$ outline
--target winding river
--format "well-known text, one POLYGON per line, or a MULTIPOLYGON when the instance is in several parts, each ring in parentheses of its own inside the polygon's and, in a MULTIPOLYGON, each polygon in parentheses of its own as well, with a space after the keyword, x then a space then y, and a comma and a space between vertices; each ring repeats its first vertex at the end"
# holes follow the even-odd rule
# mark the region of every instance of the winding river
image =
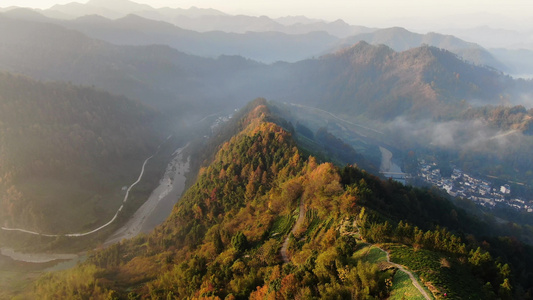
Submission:
MULTIPOLYGON (((120 228, 104 242, 104 246, 108 246, 112 244, 117 243, 124 239, 131 238, 142 232, 148 232, 164 221, 170 214, 172 208, 183 192, 185 188, 186 173, 189 171, 189 156, 185 161, 182 152, 188 145, 178 149, 174 152, 172 161, 168 165, 165 173, 158 186, 152 193, 146 202, 139 208, 125 225, 120 228)), ((14 260, 32 263, 44 263, 59 260, 76 260, 84 254, 28 253, 18 252, 10 248, 2 247, 0 250, 0 254, 8 257, 14 260)), ((145 166, 153 156, 153 154, 144 161, 139 177, 128 189, 124 198, 123 203, 109 222, 89 232, 64 234, 60 235, 46 234, 21 229, 1 227, 2 230, 23 232, 30 234, 51 237, 67 236, 68 237, 80 237, 94 233, 110 225, 116 218, 122 209, 128 198, 130 190, 139 183, 144 173, 145 166)))
POLYGON ((392 152, 385 148, 380 146, 379 148, 381 152, 382 156, 382 158, 380 168, 380 172, 385 173, 402 173, 402 171, 400 167, 391 160, 393 156, 392 152))

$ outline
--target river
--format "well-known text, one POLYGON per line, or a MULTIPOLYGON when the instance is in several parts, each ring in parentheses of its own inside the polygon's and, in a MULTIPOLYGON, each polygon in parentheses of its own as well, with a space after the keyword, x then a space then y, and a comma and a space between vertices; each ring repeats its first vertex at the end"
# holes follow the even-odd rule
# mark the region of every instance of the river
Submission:
POLYGON ((402 171, 400 167, 391 160, 393 156, 392 152, 385 148, 380 146, 379 148, 381 152, 382 156, 382 158, 380 168, 380 172, 385 173, 402 173, 402 171))
POLYGON ((393 174, 395 175, 391 176, 395 180, 404 184, 406 183, 405 179, 405 175, 401 175, 399 174, 403 174, 401 167, 392 161, 393 155, 391 151, 385 148, 380 146, 379 148, 381 152, 382 156, 382 158, 380 168, 380 173, 381 173, 386 176, 389 175, 393 174))
MULTIPOLYGON (((117 243, 124 239, 132 238, 142 232, 149 232, 164 221, 170 215, 172 208, 180 197, 185 188, 186 175, 189 170, 189 165, 190 157, 184 158, 182 152, 188 145, 178 149, 174 152, 172 161, 167 165, 165 173, 160 181, 159 185, 151 194, 146 202, 139 208, 125 225, 120 228, 114 233, 104 242, 104 246, 108 246, 112 244, 117 243)), ((26 253, 18 252, 10 248, 2 247, 0 250, 0 255, 8 257, 14 260, 31 263, 45 263, 53 261, 68 261, 60 264, 65 267, 72 266, 71 261, 75 262, 84 257, 86 253, 72 254, 42 253, 26 253)))
POLYGON ((147 201, 139 208, 128 222, 124 226, 119 229, 105 241, 104 246, 108 246, 118 242, 124 239, 128 239, 136 236, 141 232, 149 232, 168 218, 174 206, 184 190, 186 178, 185 174, 189 171, 189 166, 190 156, 184 161, 182 152, 188 145, 175 151, 174 157, 167 167, 166 171, 158 186, 151 194, 147 201))

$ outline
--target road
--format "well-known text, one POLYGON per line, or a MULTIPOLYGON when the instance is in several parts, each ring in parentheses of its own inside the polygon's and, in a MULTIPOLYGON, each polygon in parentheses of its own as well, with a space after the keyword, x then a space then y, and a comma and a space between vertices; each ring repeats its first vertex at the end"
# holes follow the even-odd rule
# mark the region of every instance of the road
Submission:
POLYGON ((56 260, 70 260, 78 258, 78 254, 60 254, 38 253, 22 253, 18 252, 13 249, 9 248, 1 248, 0 253, 1 255, 9 257, 14 260, 27 262, 32 263, 44 263, 56 260))
POLYGON ((138 178, 134 183, 130 185, 126 192, 126 194, 122 202, 121 206, 120 206, 111 220, 103 225, 93 230, 87 232, 79 233, 57 234, 48 234, 36 232, 18 228, 1 227, 2 230, 7 231, 16 231, 34 235, 42 236, 47 237, 81 237, 89 235, 97 232, 107 227, 115 221, 118 215, 122 210, 129 197, 129 194, 132 188, 139 183, 144 173, 146 164, 155 155, 152 155, 145 160, 142 166, 141 171, 138 178))
MULTIPOLYGON (((296 231, 301 225, 305 218, 305 208, 303 199, 301 199, 300 202, 299 212, 299 216, 297 221, 293 227, 291 231, 291 233, 295 233, 296 231)), ((287 253, 288 248, 289 238, 290 235, 288 235, 285 240, 280 251, 280 253, 284 262, 284 263, 288 263, 290 260, 287 253)))
POLYGON ((169 215, 176 201, 179 199, 185 188, 185 175, 189 170, 189 157, 184 163, 182 152, 189 144, 175 151, 173 160, 168 165, 166 171, 163 177, 160 181, 160 185, 152 192, 148 199, 135 213, 126 224, 119 229, 105 241, 104 246, 108 246, 112 244, 117 243, 124 239, 128 239, 136 236, 141 232, 148 232, 164 221, 169 215))
MULTIPOLYGON (((26 253, 18 252, 10 248, 2 247, 0 250, 0 254, 9 257, 14 260, 32 263, 43 263, 58 260, 70 260, 79 258, 77 254, 66 254, 44 253, 26 253)), ((113 223, 122 209, 128 198, 129 193, 134 186, 139 183, 144 173, 147 162, 154 156, 152 155, 145 160, 142 166, 140 174, 137 180, 128 188, 122 204, 110 221, 103 225, 91 231, 82 233, 58 234, 47 234, 16 228, 1 227, 2 230, 9 231, 16 231, 34 235, 49 237, 59 237, 63 236, 68 237, 80 237, 92 234, 108 226, 113 223)))
MULTIPOLYGON (((119 242, 124 239, 131 238, 142 232, 150 231, 168 217, 175 202, 183 192, 185 188, 185 175, 189 169, 189 157, 184 163, 182 152, 189 144, 177 150, 174 154, 174 158, 169 164, 160 184, 152 193, 149 198, 135 213, 126 224, 109 237, 104 244, 106 246, 119 242)), ((56 260, 70 260, 78 258, 77 254, 30 253, 25 253, 17 252, 9 248, 0 248, 0 254, 7 256, 15 260, 33 263, 39 263, 48 262, 56 260)), ((151 157, 145 160, 138 179, 130 187, 127 192, 123 202, 127 201, 129 192, 133 186, 139 182, 143 175, 145 165, 151 157)), ((102 226, 90 232, 70 234, 75 237, 96 232, 95 230, 102 230, 102 226)), ((58 235, 49 235, 20 229, 19 231, 44 236, 60 236, 58 235)), ((119 210, 111 221, 103 226, 107 226, 115 220, 119 210)), ((14 230, 9 227, 8 230, 14 230)))
MULTIPOLYGON (((169 199, 171 193, 167 192, 162 194, 154 195, 157 190, 150 196, 157 201, 151 200, 149 204, 143 204, 126 225, 114 233, 113 237, 116 239, 112 242, 118 242, 124 238, 128 238, 134 236, 139 233, 138 227, 145 231, 147 227, 146 220, 150 220, 150 214, 154 214, 154 208, 163 197, 168 195, 169 199), (121 230, 128 235, 119 235, 121 230), (131 226, 126 229, 123 229, 129 224, 131 226)), ((112 219, 105 224, 95 229, 88 232, 63 234, 46 234, 18 228, 1 227, 2 230, 9 231, 16 231, 34 235, 49 237, 58 237, 62 236, 73 237, 80 237, 92 234, 108 226, 114 222, 127 201, 131 190, 134 186, 140 182, 144 173, 145 167, 148 162, 155 154, 145 159, 143 163, 140 174, 136 181, 129 186, 127 190, 121 206, 116 212, 112 219)), ((18 252, 10 248, 2 247, 0 250, 0 254, 9 257, 14 260, 32 263, 42 263, 57 260, 69 260, 78 258, 78 254, 33 253, 26 253, 18 252)), ((168 182, 165 177, 161 180, 161 186, 165 181, 167 189, 170 189, 173 195, 179 193, 180 196, 184 188, 185 177, 184 175, 188 170, 188 162, 181 165, 176 165, 177 162, 181 163, 181 152, 186 146, 175 151, 175 159, 171 162, 167 168, 172 167, 177 167, 176 174, 173 178, 173 182, 168 182)), ((111 243, 108 238, 106 245, 111 243)), ((167 215, 170 211, 166 209, 167 215)), ((161 210, 155 209, 156 212, 161 210)), ((168 175, 167 171, 164 175, 168 175)))

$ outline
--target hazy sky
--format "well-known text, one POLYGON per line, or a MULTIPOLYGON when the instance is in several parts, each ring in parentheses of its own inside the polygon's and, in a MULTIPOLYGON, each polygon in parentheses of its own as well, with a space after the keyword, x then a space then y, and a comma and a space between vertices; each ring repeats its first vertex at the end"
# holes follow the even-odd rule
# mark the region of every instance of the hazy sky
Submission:
MULTIPOLYGON (((272 17, 277 17, 291 15, 305 15, 309 17, 326 19, 332 21, 340 18, 352 24, 371 26, 392 26, 397 25, 422 28, 426 25, 433 27, 463 27, 478 26, 484 24, 494 27, 515 28, 525 27, 529 30, 533 29, 533 1, 528 0, 387 0, 135 0, 134 2, 149 4, 154 7, 174 7, 187 8, 191 6, 206 8, 210 7, 232 14, 265 15, 272 17)), ((63 4, 75 1, 69 0, 0 0, 0 7, 6 7, 11 5, 28 7, 47 8, 59 3, 63 4)), ((74 2, 87 3, 87 0, 74 2)))

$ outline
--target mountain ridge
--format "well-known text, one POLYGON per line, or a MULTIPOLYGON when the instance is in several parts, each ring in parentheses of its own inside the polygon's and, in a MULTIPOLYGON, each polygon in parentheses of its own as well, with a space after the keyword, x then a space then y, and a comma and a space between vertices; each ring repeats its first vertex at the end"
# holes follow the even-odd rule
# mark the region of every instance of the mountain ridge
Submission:
MULTIPOLYGON (((34 15, 32 19, 28 15, 24 16, 19 13, 17 16, 35 21, 50 22, 77 29, 94 37, 105 39, 112 43, 121 41, 138 44, 142 39, 131 36, 132 32, 124 31, 120 34, 117 28, 113 28, 114 20, 124 18, 132 13, 149 20, 168 23, 181 28, 197 32, 195 39, 178 43, 176 34, 162 37, 160 33, 154 32, 150 35, 143 34, 144 39, 153 43, 162 43, 169 44, 178 49, 187 52, 210 56, 217 56, 221 54, 242 54, 250 58, 267 62, 272 62, 278 60, 287 60, 294 61, 330 52, 336 49, 351 45, 360 40, 365 40, 373 44, 385 44, 397 51, 403 51, 426 44, 442 48, 460 55, 464 59, 479 65, 486 65, 513 74, 523 75, 527 73, 527 68, 513 58, 512 54, 494 49, 486 49, 476 44, 464 41, 456 37, 432 32, 425 34, 418 34, 399 27, 376 29, 350 25, 341 20, 332 22, 318 21, 310 22, 303 18, 302 22, 282 24, 266 17, 234 16, 218 14, 200 9, 192 9, 187 10, 164 8, 166 9, 138 10, 128 10, 119 15, 112 15, 92 10, 86 10, 82 13, 77 15, 74 19, 87 15, 100 14, 113 21, 107 23, 115 33, 111 36, 94 28, 83 28, 82 24, 73 25, 57 19, 47 19, 34 15), (283 55, 281 51, 272 48, 275 43, 280 44, 295 43, 291 40, 281 41, 275 39, 263 46, 270 47, 269 51, 277 54, 268 56, 268 51, 258 56, 257 49, 253 49, 252 45, 240 46, 242 53, 234 47, 225 46, 220 48, 225 52, 210 50, 205 50, 211 48, 216 49, 217 44, 224 40, 211 35, 206 35, 198 41, 199 34, 215 31, 222 33, 238 33, 244 35, 254 32, 263 33, 275 32, 291 35, 300 36, 316 32, 327 32, 332 38, 323 39, 318 43, 307 42, 292 50, 293 55, 283 55), (196 47, 188 44, 205 43, 206 39, 216 47, 196 47), (196 11, 189 16, 179 12, 192 10, 196 11), (170 16, 176 12, 178 16, 170 16), (153 34, 160 37, 154 39, 153 34), (168 14, 167 18, 161 14, 168 14), (212 25, 204 27, 206 23, 212 25)), ((59 18, 48 10, 38 12, 52 18, 59 18)), ((236 39, 234 35, 227 35, 228 41, 236 39)), ((233 42, 242 44, 246 41, 241 39, 233 42)), ((527 57, 527 64, 531 64, 531 59, 527 57)), ((254 39, 253 35, 247 39, 254 39)), ((142 30, 137 27, 137 31, 142 30)))
MULTIPOLYGON (((371 109, 371 113, 379 118, 392 118, 405 111, 412 111, 412 117, 435 116, 461 110, 472 101, 498 105, 504 99, 514 105, 523 104, 524 96, 531 92, 531 81, 515 80, 494 70, 467 63, 446 51, 424 47, 394 54, 382 47, 364 47, 360 44, 353 48, 316 59, 309 59, 290 64, 280 63, 266 65, 243 59, 239 64, 228 69, 227 56, 217 59, 207 59, 185 54, 167 46, 116 46, 55 25, 12 20, 3 17, 4 49, 0 58, 0 68, 46 80, 70 80, 88 85, 94 84, 101 88, 142 100, 153 99, 151 105, 167 109, 180 103, 187 106, 192 103, 186 99, 198 99, 197 104, 201 105, 224 101, 243 104, 244 100, 261 95, 275 100, 297 102, 328 109, 343 107, 354 112, 357 105, 360 114, 371 109), (416 104, 424 109, 417 114, 411 106, 416 104), (441 112, 431 106, 440 103, 444 105, 441 112), (84 72, 71 73, 74 66, 81 68, 84 72), (276 90, 269 89, 262 82, 277 86, 276 90), (348 52, 358 48, 358 52, 347 58, 348 52), (60 41, 53 43, 49 42, 60 37, 69 43, 60 41), (54 49, 63 44, 61 55, 54 49), (369 76, 379 81, 367 81, 364 76, 369 76), (34 53, 28 49, 43 49, 34 53), (32 39, 20 42, 23 37, 32 39), (163 64, 166 68, 157 68, 163 64)), ((258 34, 257 39, 265 37, 258 34)))
POLYGON ((532 288, 518 272, 532 263, 524 254, 518 255, 517 260, 504 256, 496 258, 492 253, 509 254, 506 242, 492 242, 495 248, 481 249, 478 242, 465 238, 463 233, 453 233, 440 226, 447 223, 453 229, 488 230, 485 226, 458 209, 445 199, 429 191, 405 187, 391 181, 382 181, 354 167, 336 168, 330 163, 319 164, 311 157, 303 158, 291 138, 291 134, 267 119, 272 117, 264 100, 256 100, 237 124, 242 130, 220 145, 216 155, 200 172, 197 181, 174 208, 171 217, 150 235, 142 236, 94 253, 87 261, 71 271, 42 278, 35 286, 32 295, 72 295, 72 290, 87 297, 145 297, 262 299, 268 296, 283 299, 302 299, 330 297, 356 298, 366 296, 385 298, 397 288, 392 281, 396 272, 390 265, 366 257, 372 249, 367 243, 381 243, 391 254, 391 260, 398 260, 416 271, 422 282, 436 298, 473 296, 477 297, 523 295, 510 289, 510 285, 532 288), (300 228, 290 233, 302 202, 306 212, 300 228), (284 239, 288 237, 287 264, 281 260, 279 250, 284 239), (417 261, 418 265, 409 262, 409 258, 417 261), (484 284, 490 280, 498 285, 484 284))
POLYGON ((381 115, 390 120, 399 115, 406 112, 415 118, 431 116, 437 117, 440 111, 448 113, 450 109, 461 109, 461 99, 484 99, 485 104, 497 103, 499 96, 514 89, 515 81, 491 69, 477 66, 466 63, 450 52, 432 47, 425 46, 396 53, 386 46, 373 46, 365 42, 361 42, 353 46, 330 55, 326 55, 315 61, 309 60, 295 64, 298 76, 314 83, 308 85, 311 90, 307 96, 293 96, 298 99, 308 97, 309 103, 333 112, 340 107, 346 112, 369 113, 375 116, 381 115), (319 74, 310 75, 311 69, 318 69, 323 74, 333 74, 324 78, 319 74), (338 95, 325 93, 321 86, 328 86, 330 91, 340 91, 338 95))
POLYGON ((496 58, 487 50, 477 44, 464 41, 456 37, 433 32, 425 34, 420 34, 412 32, 400 27, 391 27, 393 28, 380 29, 369 33, 365 33, 346 38, 340 42, 341 47, 363 40, 371 44, 384 44, 399 52, 422 46, 425 44, 439 48, 443 48, 460 56, 466 60, 479 65, 486 65, 506 72, 508 67, 496 58))

